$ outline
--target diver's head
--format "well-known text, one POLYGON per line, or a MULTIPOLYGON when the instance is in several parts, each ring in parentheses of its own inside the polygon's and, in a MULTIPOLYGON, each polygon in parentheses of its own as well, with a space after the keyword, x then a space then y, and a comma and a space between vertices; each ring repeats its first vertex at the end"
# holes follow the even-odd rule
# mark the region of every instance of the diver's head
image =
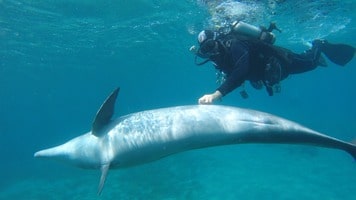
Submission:
POLYGON ((218 43, 217 41, 218 33, 210 30, 204 30, 199 33, 198 38, 199 48, 197 52, 196 51, 197 56, 201 57, 202 58, 208 58, 215 55, 219 54, 218 49, 218 43))
POLYGON ((198 40, 199 44, 202 44, 205 40, 210 39, 211 39, 215 40, 217 37, 217 33, 213 31, 209 30, 205 30, 201 31, 198 35, 198 40))

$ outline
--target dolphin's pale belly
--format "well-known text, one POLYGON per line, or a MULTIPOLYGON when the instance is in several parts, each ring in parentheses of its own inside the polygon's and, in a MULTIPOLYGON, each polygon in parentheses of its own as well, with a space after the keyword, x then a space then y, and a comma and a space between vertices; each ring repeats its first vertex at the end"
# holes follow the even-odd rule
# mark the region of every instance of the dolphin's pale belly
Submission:
POLYGON ((244 109, 222 106, 210 106, 187 106, 167 108, 141 112, 125 116, 118 120, 108 135, 112 144, 111 147, 115 149, 111 166, 114 167, 121 167, 139 164, 159 159, 165 156, 188 150, 212 146, 254 142, 271 143, 296 143, 299 138, 306 137, 302 135, 313 135, 317 133, 290 121, 267 114, 256 111, 250 111, 248 112, 244 109), (286 138, 281 138, 287 134, 290 135, 286 138), (289 137, 296 134, 297 137, 289 137), (284 131, 288 128, 288 133, 284 131))

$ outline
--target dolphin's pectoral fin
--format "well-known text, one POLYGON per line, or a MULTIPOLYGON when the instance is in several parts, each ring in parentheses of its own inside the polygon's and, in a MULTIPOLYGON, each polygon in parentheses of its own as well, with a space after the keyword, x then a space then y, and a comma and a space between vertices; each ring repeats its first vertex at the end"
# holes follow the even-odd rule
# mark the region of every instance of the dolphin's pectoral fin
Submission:
POLYGON ((98 111, 92 125, 92 134, 98 137, 101 136, 102 132, 101 129, 110 122, 112 116, 113 116, 115 104, 116 99, 120 88, 118 88, 114 90, 110 95, 104 102, 98 111))
POLYGON ((101 173, 100 182, 98 188, 98 195, 100 195, 104 186, 106 178, 110 165, 111 164, 104 164, 106 165, 102 165, 101 168, 101 173))

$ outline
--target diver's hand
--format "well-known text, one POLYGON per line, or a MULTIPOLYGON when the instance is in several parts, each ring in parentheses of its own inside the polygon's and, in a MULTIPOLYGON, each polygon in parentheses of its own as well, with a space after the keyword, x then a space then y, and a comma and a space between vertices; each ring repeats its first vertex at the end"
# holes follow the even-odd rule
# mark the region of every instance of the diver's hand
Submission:
POLYGON ((201 97, 198 101, 199 104, 211 104, 215 101, 221 98, 222 96, 223 95, 219 92, 221 91, 217 91, 211 94, 207 94, 201 97))

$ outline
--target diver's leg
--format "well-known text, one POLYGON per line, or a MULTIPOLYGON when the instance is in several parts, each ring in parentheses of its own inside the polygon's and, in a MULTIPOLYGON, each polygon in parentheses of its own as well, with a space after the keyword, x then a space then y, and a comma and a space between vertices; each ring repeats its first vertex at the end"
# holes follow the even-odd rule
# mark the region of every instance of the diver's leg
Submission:
POLYGON ((295 74, 302 73, 313 70, 318 66, 326 66, 325 60, 322 58, 320 44, 318 43, 314 44, 314 42, 312 48, 300 54, 296 54, 294 53, 290 54, 290 57, 292 61, 288 68, 289 75, 290 74, 295 74))

